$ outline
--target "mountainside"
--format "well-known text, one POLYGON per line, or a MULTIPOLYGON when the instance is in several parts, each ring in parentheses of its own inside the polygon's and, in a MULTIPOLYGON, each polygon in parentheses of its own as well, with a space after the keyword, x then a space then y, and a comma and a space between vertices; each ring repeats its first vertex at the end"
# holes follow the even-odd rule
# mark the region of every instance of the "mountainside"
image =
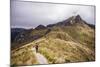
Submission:
POLYGON ((26 31, 25 29, 21 28, 12 28, 11 31, 11 41, 14 41, 15 37, 21 32, 26 31))
POLYGON ((35 55, 31 49, 33 49, 33 46, 37 44, 39 47, 39 52, 47 58, 49 64, 56 63, 63 63, 85 61, 94 61, 95 59, 95 26, 90 24, 89 24, 83 20, 80 16, 81 15, 76 15, 78 16, 73 16, 61 22, 56 23, 54 24, 50 24, 45 27, 46 26, 40 25, 35 28, 36 29, 32 29, 22 32, 20 32, 16 37, 12 43, 14 46, 10 47, 12 48, 11 55, 11 64, 14 65, 26 65, 39 64, 35 56, 35 55), (31 60, 29 64, 29 62, 30 58, 31 60))

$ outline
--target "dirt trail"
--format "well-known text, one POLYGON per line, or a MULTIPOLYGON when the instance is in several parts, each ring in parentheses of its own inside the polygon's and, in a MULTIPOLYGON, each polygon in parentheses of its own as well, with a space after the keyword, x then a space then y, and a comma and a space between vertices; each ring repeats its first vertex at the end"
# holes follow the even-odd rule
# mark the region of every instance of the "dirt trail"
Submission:
POLYGON ((46 58, 41 54, 40 53, 36 53, 36 51, 34 47, 33 49, 32 49, 36 57, 38 62, 40 63, 38 64, 48 64, 48 62, 46 58))
POLYGON ((42 54, 38 53, 36 53, 36 57, 39 63, 42 64, 48 64, 47 60, 42 54))

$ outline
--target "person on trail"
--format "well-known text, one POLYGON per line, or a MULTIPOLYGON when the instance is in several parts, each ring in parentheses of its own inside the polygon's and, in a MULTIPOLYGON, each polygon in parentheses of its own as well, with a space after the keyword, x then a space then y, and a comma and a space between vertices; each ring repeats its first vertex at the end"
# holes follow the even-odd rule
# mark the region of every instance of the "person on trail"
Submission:
POLYGON ((36 48, 36 52, 38 52, 38 45, 36 45, 35 48, 36 48))

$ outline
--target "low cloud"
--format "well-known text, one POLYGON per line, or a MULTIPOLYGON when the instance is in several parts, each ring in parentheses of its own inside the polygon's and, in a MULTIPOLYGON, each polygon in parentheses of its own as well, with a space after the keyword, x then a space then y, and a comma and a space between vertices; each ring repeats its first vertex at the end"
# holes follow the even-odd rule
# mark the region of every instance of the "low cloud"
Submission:
POLYGON ((95 24, 95 19, 94 21, 95 17, 95 10, 94 6, 90 6, 76 5, 59 4, 43 3, 27 2, 19 1, 11 0, 11 26, 14 27, 25 27, 30 28, 34 27, 33 28, 39 25, 40 24, 46 25, 55 23, 66 19, 71 16, 79 14, 85 21, 91 24, 95 24))

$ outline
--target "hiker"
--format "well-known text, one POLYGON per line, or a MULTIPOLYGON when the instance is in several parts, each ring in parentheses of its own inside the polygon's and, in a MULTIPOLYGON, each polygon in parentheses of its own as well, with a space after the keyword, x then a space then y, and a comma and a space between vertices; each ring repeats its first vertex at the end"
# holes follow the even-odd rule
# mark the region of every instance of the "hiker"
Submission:
POLYGON ((38 52, 38 45, 36 45, 35 48, 36 48, 36 52, 38 52))

